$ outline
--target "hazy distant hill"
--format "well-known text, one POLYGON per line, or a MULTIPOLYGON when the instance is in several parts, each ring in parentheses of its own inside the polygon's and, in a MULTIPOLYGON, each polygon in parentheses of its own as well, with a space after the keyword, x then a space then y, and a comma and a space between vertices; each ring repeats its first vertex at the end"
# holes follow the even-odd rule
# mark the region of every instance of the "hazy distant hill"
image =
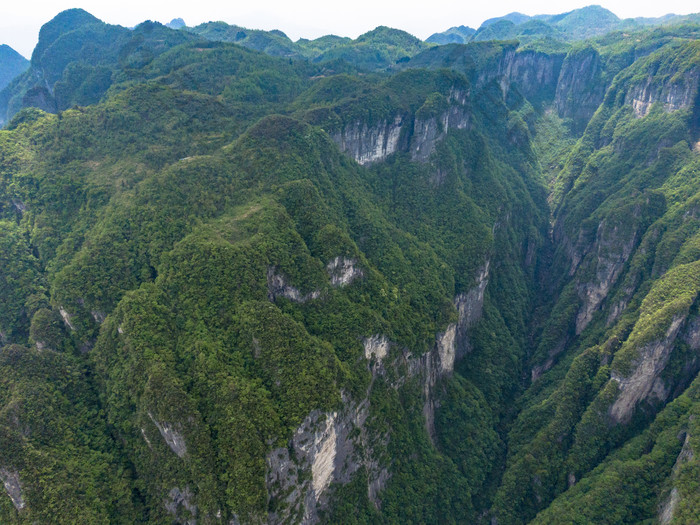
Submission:
POLYGON ((8 120, 23 107, 31 106, 53 112, 73 106, 96 103, 114 82, 118 73, 127 78, 140 68, 171 47, 197 38, 185 32, 171 30, 158 23, 144 22, 132 30, 119 26, 107 24, 81 9, 72 9, 61 13, 42 27, 37 45, 32 55, 30 68, 0 92, 0 121, 8 120))
POLYGON ((516 12, 486 20, 477 30, 468 34, 455 31, 461 28, 450 28, 444 32, 431 35, 425 42, 440 44, 463 43, 471 41, 499 40, 518 39, 522 44, 544 38, 552 38, 563 41, 571 42, 602 35, 614 30, 632 30, 644 27, 697 22, 700 15, 678 15, 670 14, 656 18, 619 19, 614 13, 600 6, 593 5, 560 14, 530 16, 516 12))
POLYGON ((467 43, 477 30, 466 26, 455 26, 441 33, 436 33, 427 38, 425 42, 438 44, 461 43, 467 43))
POLYGON ((312 40, 302 39, 296 42, 291 41, 284 33, 278 30, 266 31, 249 29, 221 22, 210 22, 191 28, 185 28, 186 31, 212 41, 230 42, 274 56, 294 58, 305 58, 315 63, 336 62, 340 61, 357 68, 367 70, 380 70, 392 66, 399 60, 409 58, 425 48, 425 44, 415 37, 404 31, 385 27, 379 27, 360 36, 354 40, 348 38, 329 35, 312 40))
POLYGON ((25 71, 29 66, 29 61, 9 46, 5 45, 0 45, 0 91, 4 88, 16 77, 25 71))

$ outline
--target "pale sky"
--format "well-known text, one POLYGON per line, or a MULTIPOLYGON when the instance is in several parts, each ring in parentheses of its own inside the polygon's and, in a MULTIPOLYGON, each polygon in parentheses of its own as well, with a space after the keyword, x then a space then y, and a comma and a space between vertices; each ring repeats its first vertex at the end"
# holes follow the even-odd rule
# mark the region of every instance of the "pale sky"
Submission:
MULTIPOLYGON (((5 43, 29 58, 37 40, 40 27, 61 11, 73 7, 81 7, 107 23, 132 27, 148 19, 165 23, 179 16, 190 26, 209 21, 219 20, 253 29, 281 29, 293 40, 300 38, 314 38, 327 34, 355 37, 381 24, 407 31, 422 39, 452 26, 465 25, 477 28, 485 19, 517 11, 530 15, 560 13, 588 5, 596 0, 583 1, 571 0, 499 0, 470 2, 463 0, 346 0, 339 2, 328 0, 259 0, 241 2, 216 0, 121 0, 114 2, 99 0, 0 0, 0 44, 5 43)), ((601 4, 621 18, 641 16, 660 16, 667 13, 686 14, 700 11, 697 0, 634 1, 628 0, 611 0, 601 4)))

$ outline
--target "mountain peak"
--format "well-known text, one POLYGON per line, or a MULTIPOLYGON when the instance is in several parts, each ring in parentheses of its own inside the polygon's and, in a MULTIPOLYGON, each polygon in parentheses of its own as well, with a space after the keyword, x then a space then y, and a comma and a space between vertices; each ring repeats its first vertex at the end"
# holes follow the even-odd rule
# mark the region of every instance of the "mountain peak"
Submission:
POLYGON ((173 18, 169 23, 165 24, 165 26, 171 29, 176 29, 174 30, 180 29, 184 27, 186 27, 186 25, 185 21, 181 18, 173 18))
POLYGON ((0 90, 4 89, 14 78, 25 71, 29 66, 29 61, 15 50, 8 45, 2 44, 0 47, 0 90))
POLYGON ((39 59, 46 48, 50 46, 53 42, 63 34, 70 32, 84 26, 94 24, 103 24, 103 22, 86 11, 79 8, 73 8, 61 12, 48 22, 43 25, 39 33, 39 40, 31 58, 33 62, 39 59))

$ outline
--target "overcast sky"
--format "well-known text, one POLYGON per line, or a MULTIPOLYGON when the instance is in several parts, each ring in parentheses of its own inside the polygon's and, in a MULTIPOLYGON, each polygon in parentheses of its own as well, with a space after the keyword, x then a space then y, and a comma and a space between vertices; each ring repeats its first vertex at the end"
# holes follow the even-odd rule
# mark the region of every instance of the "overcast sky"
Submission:
MULTIPOLYGON (((328 0, 259 0, 255 1, 189 0, 120 0, 114 3, 97 0, 0 0, 0 43, 6 43, 29 58, 36 43, 40 27, 61 11, 73 7, 81 7, 107 23, 131 27, 145 20, 165 22, 180 16, 190 26, 213 20, 220 20, 254 29, 280 29, 294 40, 301 37, 313 38, 327 34, 355 37, 379 25, 386 25, 405 30, 422 39, 433 33, 458 25, 479 26, 483 20, 516 11, 530 15, 558 13, 589 5, 591 1, 561 0, 495 0, 489 1, 447 0, 346 0, 339 2, 328 0)), ((634 1, 628 0, 610 0, 602 5, 623 18, 641 16, 658 16, 668 13, 687 14, 700 10, 697 0, 634 1)))

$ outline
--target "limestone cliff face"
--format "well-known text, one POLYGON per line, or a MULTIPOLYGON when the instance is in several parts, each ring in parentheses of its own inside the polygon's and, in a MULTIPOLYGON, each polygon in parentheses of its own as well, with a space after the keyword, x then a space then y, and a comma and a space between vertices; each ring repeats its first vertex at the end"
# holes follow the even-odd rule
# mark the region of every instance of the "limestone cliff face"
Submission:
POLYGON ((620 423, 625 423, 629 421, 637 405, 642 401, 654 397, 662 401, 666 399, 669 393, 660 376, 667 364, 677 336, 684 320, 683 316, 674 317, 663 338, 646 345, 639 350, 639 357, 632 373, 625 377, 613 372, 611 376, 611 380, 618 383, 619 393, 609 410, 609 414, 614 421, 620 423))
POLYGON ((494 80, 498 81, 504 94, 508 94, 511 84, 515 84, 520 92, 527 98, 550 98, 556 88, 564 56, 533 51, 516 51, 515 46, 506 48, 494 64, 490 65, 478 73, 476 85, 479 89, 494 80))
POLYGON ((401 137, 401 131, 407 118, 399 114, 392 119, 383 121, 373 125, 357 121, 345 126, 340 130, 332 134, 332 138, 342 151, 350 155, 361 165, 365 165, 382 160, 399 150, 399 141, 401 137))
POLYGON ((695 452, 692 447, 690 441, 691 437, 690 433, 686 432, 683 445, 672 470, 671 478, 674 484, 670 492, 659 508, 658 518, 660 525, 667 525, 672 523, 676 509, 681 499, 679 491, 675 484, 679 471, 684 464, 694 460, 695 456, 695 452))
POLYGON ((386 476, 371 457, 371 448, 364 425, 369 413, 368 400, 356 404, 344 394, 342 410, 325 413, 314 411, 301 424, 287 446, 271 450, 266 459, 268 468, 266 482, 270 496, 282 502, 278 510, 271 512, 268 517, 268 523, 286 523, 300 519, 300 523, 317 523, 319 519, 318 512, 327 504, 328 490, 331 483, 347 483, 358 469, 365 467, 370 476, 368 490, 386 476))
MULTIPOLYGON (((608 295, 612 287, 616 283, 638 240, 639 234, 637 227, 629 228, 615 221, 603 220, 599 225, 596 235, 596 240, 590 254, 585 262, 586 266, 582 268, 584 275, 579 281, 577 288, 578 293, 583 303, 576 318, 576 335, 580 334, 588 325, 603 301, 608 295)), ((640 211, 636 210, 634 225, 638 222, 640 211)))
POLYGON ((357 279, 360 279, 364 277, 364 273, 362 269, 359 265, 357 259, 339 256, 334 258, 327 264, 326 269, 329 275, 331 281, 331 285, 335 287, 342 287, 347 286, 357 279))
POLYGON ((618 384, 619 392, 608 413, 615 422, 625 423, 630 420, 637 406, 642 402, 655 400, 663 402, 668 400, 676 387, 697 374, 699 369, 698 357, 686 360, 682 372, 671 377, 663 377, 663 373, 669 362, 677 341, 685 343, 692 352, 700 349, 700 318, 689 315, 687 311, 676 314, 671 321, 663 337, 645 345, 640 349, 631 372, 624 376, 614 371, 610 379, 618 384))
POLYGON ((484 292, 488 283, 490 264, 488 260, 477 275, 475 286, 465 293, 458 295, 455 299, 454 304, 458 311, 458 317, 457 322, 449 325, 444 332, 437 335, 435 345, 431 351, 421 356, 414 357, 407 354, 409 375, 421 377, 423 387, 424 403, 423 411, 429 436, 435 443, 435 430, 434 421, 435 409, 439 407, 439 401, 435 388, 441 379, 452 374, 456 360, 462 357, 471 350, 471 344, 468 337, 468 332, 481 318, 483 311, 484 292))
POLYGON ((6 492, 17 511, 22 511, 26 505, 23 495, 22 488, 18 471, 4 468, 0 468, 0 480, 3 484, 6 492))
POLYGON ((632 85, 625 97, 625 103, 631 105, 636 117, 641 118, 647 115, 654 103, 661 103, 664 111, 670 112, 691 107, 697 95, 700 78, 700 68, 695 67, 685 72, 664 78, 660 82, 658 77, 649 76, 645 79, 632 85))
POLYGON ((469 123, 469 114, 464 105, 451 105, 448 110, 438 117, 434 117, 427 119, 422 119, 416 118, 414 122, 413 133, 410 145, 411 158, 415 161, 426 162, 434 151, 438 142, 443 139, 449 129, 464 129, 468 127, 469 123))
POLYGON ((194 495, 188 486, 182 490, 176 487, 169 491, 168 496, 164 503, 165 508, 169 514, 173 515, 173 522, 182 525, 196 525, 197 521, 197 506, 192 502, 194 495))
POLYGON ((410 152, 413 161, 425 162, 434 151, 437 143, 452 129, 466 129, 470 122, 466 91, 452 89, 447 96, 448 107, 437 116, 421 117, 415 115, 399 114, 390 119, 371 125, 359 121, 353 122, 332 133, 331 137, 341 150, 349 155, 362 165, 366 165, 383 160, 397 152, 410 152))
MULTIPOLYGON (((156 427, 169 448, 180 458, 184 458, 187 453, 187 448, 185 440, 179 425, 158 421, 149 411, 148 416, 156 427)), ((142 431, 143 437, 150 446, 150 443, 144 431, 142 431)))
POLYGON ((279 297, 284 297, 294 302, 302 303, 311 300, 321 297, 321 290, 314 290, 304 294, 298 289, 287 282, 287 278, 283 275, 279 273, 275 267, 270 267, 267 273, 268 295, 268 299, 273 302, 279 297))
POLYGON ((563 63, 558 78, 554 100, 554 107, 560 117, 573 119, 575 126, 582 129, 593 115, 603 100, 607 87, 601 80, 602 66, 599 52, 590 46, 584 49, 569 53, 563 63))

